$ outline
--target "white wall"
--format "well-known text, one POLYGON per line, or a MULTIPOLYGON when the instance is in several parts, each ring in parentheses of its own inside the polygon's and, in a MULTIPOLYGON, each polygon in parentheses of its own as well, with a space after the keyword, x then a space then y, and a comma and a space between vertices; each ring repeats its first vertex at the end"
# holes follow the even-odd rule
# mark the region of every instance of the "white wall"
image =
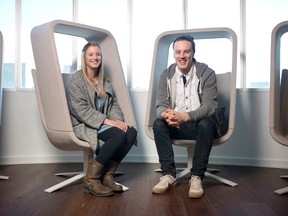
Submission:
MULTIPOLYGON (((237 90, 237 97, 236 120, 235 131, 231 139, 226 143, 212 149, 210 160, 210 164, 225 164, 255 166, 284 168, 288 168, 288 148, 277 143, 272 139, 269 133, 269 91, 261 90, 253 90, 245 91, 237 90)), ((42 163, 71 162, 80 162, 82 159, 82 152, 67 152, 57 149, 49 143, 42 126, 36 100, 35 92, 26 90, 14 91, 4 89, 3 96, 2 124, 0 130, 0 164, 19 164, 42 163)), ((146 110, 147 92, 131 92, 132 103, 136 114, 136 119, 138 127, 139 138, 137 147, 133 147, 125 159, 126 162, 144 162, 151 163, 158 162, 158 158, 154 142, 146 136, 144 128, 146 110)), ((175 156, 176 162, 186 162, 186 149, 182 147, 175 147, 175 156)))

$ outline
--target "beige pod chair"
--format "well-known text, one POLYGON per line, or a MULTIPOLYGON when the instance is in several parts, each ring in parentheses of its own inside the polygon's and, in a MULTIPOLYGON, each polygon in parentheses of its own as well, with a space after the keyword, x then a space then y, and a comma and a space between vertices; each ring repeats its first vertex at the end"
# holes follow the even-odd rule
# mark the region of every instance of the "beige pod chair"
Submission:
MULTIPOLYGON (((282 76, 281 77, 280 60, 280 48, 285 48, 281 46, 281 39, 282 35, 288 32, 288 21, 284 21, 275 26, 272 32, 271 43, 271 59, 270 82, 270 88, 269 123, 269 130, 272 137, 278 143, 288 147, 288 70, 283 68, 282 72, 282 76)), ((275 190, 275 193, 280 194, 284 194, 288 192, 288 187, 286 187, 281 189, 275 190)), ((284 178, 288 178, 288 175, 281 175, 280 177, 284 178)))
MULTIPOLYGON (((2 95, 3 91, 2 86, 2 73, 3 57, 3 36, 1 30, 0 33, 0 125, 1 127, 2 111, 2 95)), ((0 179, 2 180, 6 180, 10 178, 7 176, 0 175, 0 179)))
MULTIPOLYGON (((147 108, 145 126, 146 133, 149 138, 154 139, 153 130, 153 123, 156 118, 156 100, 158 80, 161 72, 167 67, 169 48, 172 42, 180 35, 191 35, 195 39, 202 39, 225 38, 229 39, 232 44, 232 48, 231 52, 232 58, 232 65, 231 72, 227 72, 222 74, 217 74, 218 103, 218 107, 225 107, 225 117, 228 125, 228 129, 225 135, 218 139, 214 140, 213 147, 224 143, 230 139, 234 130, 236 101, 236 79, 237 57, 237 38, 235 32, 228 28, 205 28, 203 29, 194 29, 170 31, 165 32, 159 35, 155 42, 153 59, 148 96, 147 108)), ((195 140, 172 140, 174 145, 179 146, 186 147, 188 155, 187 167, 181 172, 177 174, 177 179, 189 173, 192 166, 192 160, 194 152, 195 140)), ((212 169, 208 169, 204 176, 213 178, 223 183, 233 187, 238 184, 211 173, 220 170, 212 169)), ((161 171, 159 168, 155 171, 161 171)))
MULTIPOLYGON (((34 27, 31 33, 31 38, 36 70, 32 71, 35 84, 36 93, 40 114, 46 134, 52 145, 59 149, 67 151, 83 151, 83 171, 69 179, 45 190, 50 193, 76 181, 84 177, 88 164, 88 160, 94 156, 89 143, 78 139, 75 135, 72 126, 66 98, 63 77, 65 82, 67 75, 61 73, 54 35, 56 33, 84 38, 88 41, 97 41, 100 45, 103 51, 109 58, 104 56, 105 62, 104 61, 105 74, 111 81, 116 98, 121 98, 118 102, 123 112, 125 121, 136 127, 136 123, 129 93, 126 84, 115 39, 109 31, 95 27, 85 25, 61 20, 56 20, 34 27)), ((61 173, 58 175, 66 175, 66 173, 61 173)), ((125 187, 124 189, 129 189, 125 187)))

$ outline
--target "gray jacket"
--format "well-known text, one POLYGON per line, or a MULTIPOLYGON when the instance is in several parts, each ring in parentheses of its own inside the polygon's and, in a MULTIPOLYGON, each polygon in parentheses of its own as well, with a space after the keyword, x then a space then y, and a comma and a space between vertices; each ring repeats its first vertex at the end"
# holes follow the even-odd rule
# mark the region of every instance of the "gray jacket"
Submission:
MULTIPOLYGON (((196 75, 198 79, 198 86, 197 88, 200 101, 200 107, 197 109, 188 113, 192 121, 197 121, 202 119, 206 117, 212 117, 215 122, 217 129, 217 137, 223 136, 227 131, 227 123, 224 116, 225 108, 217 109, 217 83, 215 71, 214 71, 205 64, 204 63, 200 63, 195 60, 196 71, 196 75)), ((173 64, 162 72, 159 78, 158 84, 158 88, 156 106, 157 116, 161 119, 160 114, 168 108, 173 109, 175 108, 176 90, 176 78, 175 74, 176 70, 176 64, 173 64)))
MULTIPOLYGON (((216 76, 215 72, 204 63, 200 63, 195 61, 196 71, 196 75, 198 79, 198 88, 197 86, 200 102, 200 107, 197 109, 188 113, 191 120, 196 121, 209 116, 212 116, 215 112, 217 108, 217 87, 216 76)), ((175 72, 176 64, 172 64, 171 66, 163 71, 160 76, 158 86, 158 91, 156 105, 157 112, 157 116, 160 117, 161 112, 162 112, 168 108, 175 109, 176 85, 176 79, 175 72)))
POLYGON ((103 143, 98 141, 97 134, 98 130, 106 118, 113 120, 119 120, 123 121, 123 114, 113 94, 112 84, 108 79, 104 79, 104 89, 108 96, 105 104, 103 113, 97 110, 95 104, 95 99, 96 95, 95 91, 89 84, 85 78, 81 69, 71 76, 66 90, 67 94, 68 104, 73 128, 76 136, 80 139, 86 141, 90 144, 93 151, 94 151, 103 143))

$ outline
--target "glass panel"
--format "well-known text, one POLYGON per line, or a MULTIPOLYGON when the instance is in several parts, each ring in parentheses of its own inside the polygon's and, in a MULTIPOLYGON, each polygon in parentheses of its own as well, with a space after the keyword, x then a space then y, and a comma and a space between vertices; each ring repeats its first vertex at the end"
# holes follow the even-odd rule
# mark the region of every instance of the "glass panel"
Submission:
MULTIPOLYGON (((214 70, 216 74, 219 74, 227 72, 232 72, 232 44, 230 40, 225 38, 221 38, 219 39, 201 39, 195 40, 195 54, 194 56, 197 61, 200 62, 207 64, 210 68, 214 70), (219 51, 221 51, 221 55, 219 55, 219 51)), ((173 63, 175 63, 175 60, 173 56, 173 48, 171 43, 169 54, 168 66, 173 63)))
POLYGON ((3 61, 2 76, 2 87, 5 88, 14 88, 15 82, 15 68, 14 64, 15 60, 15 1, 0 0, 0 31, 2 32, 3 38, 4 48, 3 57, 4 63, 3 61))
POLYGON ((72 68, 73 50, 73 37, 69 35, 60 34, 58 33, 54 33, 56 46, 61 72, 68 73, 72 72, 72 68))
POLYGON ((83 47, 87 42, 85 39, 68 35, 57 33, 53 34, 55 35, 56 46, 60 67, 62 73, 70 73, 80 69, 81 67, 81 51, 83 47), (74 44, 77 48, 77 50, 75 62, 71 62, 73 61, 73 40, 75 40, 75 44, 74 44), (77 68, 72 68, 73 63, 75 64, 77 68))
POLYGON ((284 69, 288 69, 288 33, 286 33, 282 35, 281 39, 280 54, 280 65, 281 71, 284 69))
MULTIPOLYGON (((238 53, 239 53, 240 18, 240 0, 235 1, 227 0, 220 0, 216 1, 212 0, 203 0, 199 1, 188 1, 188 28, 201 28, 222 27, 226 27, 232 29, 236 34, 238 38, 238 53)), ((232 68, 231 61, 232 56, 231 49, 231 42, 226 39, 218 39, 216 40, 207 40, 197 41, 195 57, 197 61, 201 61, 208 64, 216 73, 231 72, 232 68), (213 54, 216 57, 221 57, 223 58, 213 58, 213 54), (220 47, 222 43, 224 46, 220 47), (213 46, 212 50, 210 46, 213 46)), ((237 70, 237 86, 241 87, 240 86, 239 60, 238 59, 237 70)))
POLYGON ((178 30, 184 28, 183 16, 183 8, 182 1, 176 0, 147 0, 145 1, 133 1, 133 12, 132 35, 132 51, 131 55, 132 67, 132 88, 137 89, 148 89, 153 58, 154 46, 156 39, 159 35, 165 31, 178 30))
MULTIPOLYGON (((33 54, 32 49, 30 36, 32 28, 35 26, 57 19, 72 21, 72 0, 51 0, 47 1, 29 0, 22 0, 21 3, 22 10, 21 25, 21 62, 20 83, 20 87, 26 88, 30 88, 34 86, 31 73, 31 69, 35 67, 33 54)), ((63 49, 68 56, 71 57, 71 50, 72 44, 68 44, 63 49)), ((45 43, 45 41, 42 42, 45 43)))
POLYGON ((203 0, 199 1, 193 0, 195 1, 188 1, 188 28, 196 28, 219 27, 228 27, 232 29, 237 33, 239 33, 240 24, 240 1, 222 0, 215 1, 213 0, 203 0))
MULTIPOLYGON (((79 9, 78 13, 79 17, 78 22, 89 25, 104 29, 110 32, 114 37, 116 41, 125 77, 127 78, 127 69, 128 55, 129 49, 127 49, 129 42, 129 34, 127 18, 128 14, 127 5, 127 0, 81 0, 78 4, 79 9)), ((78 50, 79 48, 79 56, 84 45, 85 44, 80 44, 78 50)), ((77 58, 80 59, 80 57, 77 58)))
MULTIPOLYGON (((288 19, 288 15, 287 11, 288 5, 288 1, 284 0, 250 0, 246 2, 246 11, 247 15, 246 22, 247 27, 246 31, 247 35, 246 46, 247 53, 246 58, 247 62, 246 71, 247 81, 246 79, 246 84, 248 88, 269 88, 270 76, 270 66, 271 34, 274 27, 279 23, 283 21, 288 19)), ((285 56, 281 57, 287 59, 287 52, 285 56)))

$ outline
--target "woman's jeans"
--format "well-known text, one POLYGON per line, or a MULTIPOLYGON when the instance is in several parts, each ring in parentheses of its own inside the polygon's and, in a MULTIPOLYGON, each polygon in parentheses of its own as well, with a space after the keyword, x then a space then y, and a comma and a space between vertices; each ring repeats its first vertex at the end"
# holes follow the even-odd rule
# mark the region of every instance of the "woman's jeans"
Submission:
POLYGON ((125 132, 116 127, 112 127, 98 134, 98 138, 106 143, 101 147, 97 153, 96 161, 102 164, 103 165, 107 164, 110 160, 112 160, 120 163, 127 154, 135 142, 137 136, 137 132, 135 128, 133 127, 128 127, 128 130, 125 132))
POLYGON ((191 171, 191 175, 195 175, 203 179, 206 171, 213 142, 214 137, 216 133, 216 126, 214 120, 210 117, 208 117, 196 122, 192 121, 187 122, 181 124, 179 128, 170 127, 166 122, 166 121, 158 118, 154 121, 153 128, 155 142, 163 175, 171 175, 176 177, 176 170, 174 158, 174 153, 172 145, 171 139, 196 140, 196 142, 193 159, 193 165, 191 171))

